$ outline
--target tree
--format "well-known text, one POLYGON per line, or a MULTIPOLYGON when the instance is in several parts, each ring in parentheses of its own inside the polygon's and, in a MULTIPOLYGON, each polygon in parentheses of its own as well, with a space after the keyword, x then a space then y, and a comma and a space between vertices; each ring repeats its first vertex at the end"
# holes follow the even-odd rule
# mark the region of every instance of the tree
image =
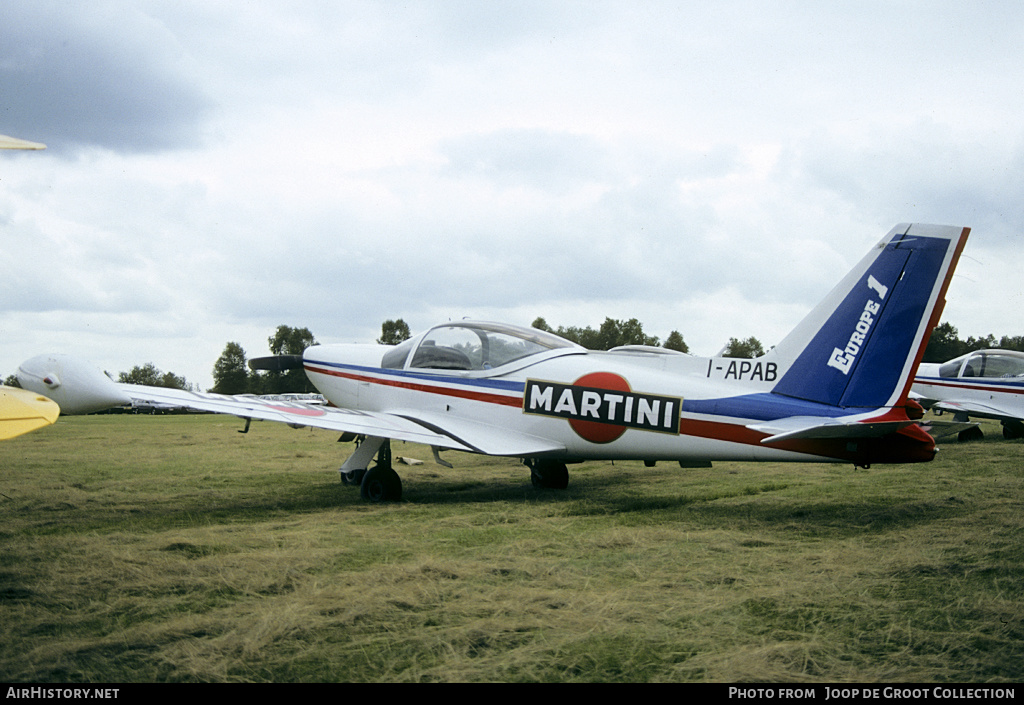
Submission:
POLYGON ((21 386, 16 376, 17 375, 11 375, 7 376, 3 383, 6 386, 11 387, 20 388, 21 386))
POLYGON ((923 362, 945 362, 968 352, 966 344, 959 340, 957 329, 948 322, 944 322, 934 328, 925 351, 923 358, 923 362))
POLYGON ((1024 351, 1024 336, 1003 336, 997 340, 993 334, 977 338, 971 336, 965 341, 958 338, 958 330, 948 322, 944 322, 934 328, 923 357, 923 362, 945 362, 977 350, 994 348, 1024 351))
POLYGON ((120 372, 117 380, 122 383, 179 389, 190 390, 191 386, 184 377, 176 375, 171 372, 164 373, 152 363, 147 363, 141 366, 135 366, 128 372, 120 372))
MULTIPOLYGON (((307 393, 317 391, 310 382, 303 369, 299 368, 280 372, 270 371, 260 374, 254 382, 252 391, 257 391, 268 394, 297 393, 307 393)), ((274 335, 268 338, 269 349, 273 355, 302 355, 305 349, 318 343, 309 328, 295 328, 285 325, 278 325, 274 335)))
MULTIPOLYGON (((645 333, 641 322, 636 317, 625 321, 607 317, 598 330, 588 326, 584 328, 576 326, 552 328, 543 317, 537 317, 530 326, 533 328, 558 335, 591 350, 608 350, 615 347, 627 345, 640 345, 659 346, 659 338, 645 333)), ((688 353, 688 347, 678 331, 673 331, 662 347, 688 353)))
POLYGON ((538 317, 532 322, 531 327, 545 332, 554 333, 543 317, 538 317))
POLYGON ((133 367, 129 372, 120 372, 117 380, 122 383, 151 386, 158 386, 161 373, 153 363, 146 363, 145 365, 133 367))
POLYGON ((764 350, 760 341, 752 336, 741 341, 735 338, 730 339, 725 351, 722 356, 736 358, 755 358, 764 355, 764 350))
POLYGON ((402 319, 392 320, 388 319, 382 325, 382 333, 381 338, 376 341, 378 344, 389 345, 396 345, 410 338, 411 334, 409 327, 402 319))
POLYGON ((995 337, 991 334, 980 338, 969 337, 966 343, 969 351, 972 351, 999 347, 995 337))
POLYGON ((558 335, 591 350, 608 350, 614 347, 625 345, 658 345, 658 338, 646 335, 643 330, 641 323, 635 318, 624 321, 607 317, 599 329, 595 330, 591 327, 582 328, 573 326, 567 328, 561 326, 553 332, 544 318, 536 318, 531 327, 558 335))
POLYGON ((273 355, 289 354, 294 355, 301 355, 306 348, 318 343, 308 328, 295 328, 285 325, 279 325, 274 335, 268 338, 269 349, 273 355))
POLYGON ((674 350, 679 352, 688 353, 689 349, 682 336, 678 331, 672 331, 665 340, 662 346, 667 349, 674 350))
POLYGON ((246 364, 246 355, 244 350, 238 342, 228 342, 222 354, 215 363, 213 371, 214 386, 211 391, 223 394, 242 394, 250 391, 249 374, 246 364))
POLYGON ((161 376, 158 386, 177 389, 190 390, 191 386, 183 376, 176 375, 169 371, 161 376))
POLYGON ((1024 352, 1024 336, 1001 336, 998 347, 1003 349, 1014 350, 1024 352))
POLYGON ((615 347, 626 345, 647 345, 656 346, 660 343, 657 337, 649 336, 644 333, 641 323, 635 318, 624 321, 606 318, 598 333, 598 343, 596 349, 609 350, 615 347))

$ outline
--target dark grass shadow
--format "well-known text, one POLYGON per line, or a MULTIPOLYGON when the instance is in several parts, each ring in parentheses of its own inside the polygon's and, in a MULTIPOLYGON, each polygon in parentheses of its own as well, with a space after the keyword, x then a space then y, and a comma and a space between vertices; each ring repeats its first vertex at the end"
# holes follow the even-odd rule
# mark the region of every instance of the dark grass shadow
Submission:
MULTIPOLYGON (((716 477, 704 474, 667 491, 664 475, 689 471, 663 466, 653 469, 625 465, 570 466, 570 487, 564 490, 535 489, 530 483, 528 468, 496 463, 493 478, 487 478, 487 467, 460 474, 459 469, 402 470, 404 490, 400 505, 445 508, 500 503, 513 506, 544 507, 549 514, 580 517, 618 515, 631 522, 674 521, 697 522, 707 527, 762 529, 770 526, 805 535, 839 537, 904 528, 962 514, 967 510, 962 500, 925 498, 910 494, 834 499, 819 495, 810 499, 793 497, 785 476, 716 477)), ((223 488, 211 493, 181 487, 156 501, 136 502, 126 493, 123 502, 50 505, 36 508, 30 520, 17 531, 59 535, 88 531, 152 531, 201 525, 255 523, 300 514, 342 510, 371 515, 392 510, 393 504, 375 504, 362 501, 358 487, 343 485, 337 475, 315 476, 311 483, 290 481, 280 486, 264 482, 241 488, 223 488)))

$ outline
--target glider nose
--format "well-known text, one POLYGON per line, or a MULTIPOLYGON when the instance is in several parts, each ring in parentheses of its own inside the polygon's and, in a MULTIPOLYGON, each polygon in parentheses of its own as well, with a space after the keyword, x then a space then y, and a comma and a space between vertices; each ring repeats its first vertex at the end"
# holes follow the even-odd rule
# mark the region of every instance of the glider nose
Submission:
POLYGON ((48 397, 58 404, 63 415, 85 414, 120 405, 130 403, 130 398, 120 390, 114 382, 88 362, 65 355, 50 354, 35 357, 23 363, 18 369, 17 378, 22 387, 48 397))

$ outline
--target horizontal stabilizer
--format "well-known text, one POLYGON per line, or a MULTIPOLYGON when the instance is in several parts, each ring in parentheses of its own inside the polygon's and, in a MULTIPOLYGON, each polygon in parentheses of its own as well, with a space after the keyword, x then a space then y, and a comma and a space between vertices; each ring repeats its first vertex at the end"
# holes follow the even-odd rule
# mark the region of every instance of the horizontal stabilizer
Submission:
POLYGON ((968 422, 946 421, 930 420, 920 422, 921 427, 934 438, 938 439, 947 437, 979 426, 976 422, 968 422))
POLYGON ((830 439, 883 437, 917 422, 908 419, 869 422, 845 421, 840 418, 807 417, 793 416, 774 420, 766 423, 752 424, 746 427, 752 430, 770 435, 762 440, 761 444, 770 444, 793 439, 830 439))

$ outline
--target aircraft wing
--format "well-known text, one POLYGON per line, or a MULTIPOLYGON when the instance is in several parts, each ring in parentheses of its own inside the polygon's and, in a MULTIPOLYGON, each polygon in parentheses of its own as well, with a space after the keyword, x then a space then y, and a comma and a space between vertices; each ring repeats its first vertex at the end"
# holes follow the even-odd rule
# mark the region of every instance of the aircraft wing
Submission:
POLYGON ((395 412, 366 412, 308 403, 262 399, 251 396, 234 396, 119 383, 117 388, 133 402, 166 404, 215 413, 228 414, 244 418, 282 422, 294 426, 307 426, 362 435, 389 438, 456 450, 517 457, 564 450, 564 446, 547 440, 464 419, 452 419, 440 414, 432 415, 421 411, 395 412))
POLYGON ((948 412, 966 414, 970 416, 980 416, 986 418, 1005 419, 1024 420, 1019 409, 1013 409, 990 403, 986 404, 970 401, 941 401, 933 404, 932 408, 948 412))
POLYGON ((5 440, 54 423, 59 416, 59 408, 56 403, 44 396, 27 390, 0 385, 0 439, 5 440))
POLYGON ((19 382, 25 389, 33 389, 51 398, 65 415, 84 414, 127 404, 141 404, 175 406, 196 410, 285 423, 294 426, 309 426, 369 437, 378 437, 419 443, 441 448, 503 456, 520 457, 564 452, 566 448, 560 443, 473 420, 419 410, 362 411, 310 403, 261 398, 248 395, 236 396, 114 382, 92 365, 72 356, 51 354, 38 356, 21 364, 18 371, 19 382))
POLYGON ((469 447, 473 451, 495 456, 522 457, 566 451, 565 445, 552 440, 514 431, 510 429, 469 420, 464 418, 452 419, 443 414, 414 411, 400 414, 402 418, 412 420, 452 438, 469 447))
POLYGON ((234 396, 118 383, 118 387, 132 402, 167 404, 214 413, 234 415, 242 418, 275 421, 297 426, 306 426, 370 436, 377 436, 467 451, 473 449, 438 430, 432 429, 414 420, 392 414, 357 411, 313 404, 262 399, 251 396, 234 396))
POLYGON ((769 444, 792 439, 825 439, 882 437, 916 423, 912 420, 876 421, 865 422, 813 416, 793 416, 762 423, 747 425, 749 429, 771 435, 761 440, 761 444, 769 444))
POLYGON ((12 149, 35 150, 45 149, 46 145, 0 134, 0 149, 12 149))

